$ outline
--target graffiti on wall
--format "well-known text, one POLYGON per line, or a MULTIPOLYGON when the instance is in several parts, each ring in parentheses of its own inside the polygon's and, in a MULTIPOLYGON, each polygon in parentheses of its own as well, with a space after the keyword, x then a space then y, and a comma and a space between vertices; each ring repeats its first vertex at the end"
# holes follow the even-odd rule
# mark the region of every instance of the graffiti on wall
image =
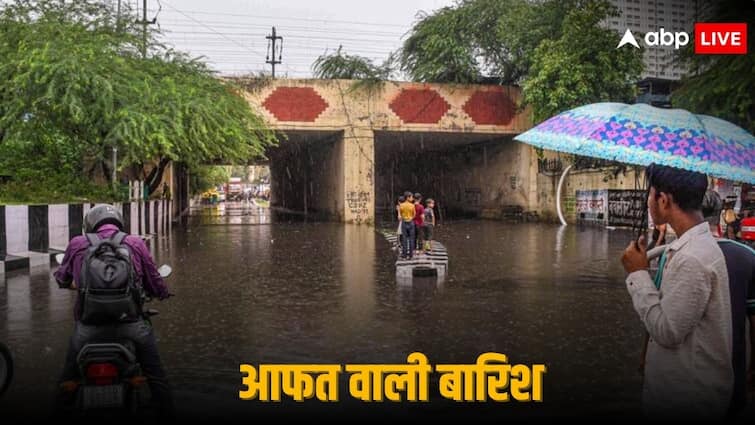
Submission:
POLYGON ((369 214, 369 205, 371 201, 371 196, 370 192, 366 191, 348 191, 346 196, 346 200, 347 206, 350 212, 354 216, 360 216, 365 215, 365 216, 369 214))
POLYGON ((480 209, 482 198, 482 192, 480 188, 465 188, 464 192, 463 205, 463 209, 466 211, 479 211, 480 209))
POLYGON ((646 191, 640 190, 608 190, 608 224, 612 226, 638 226, 642 221, 647 212, 646 195, 646 191))
POLYGON ((605 190, 576 190, 576 211, 578 220, 593 221, 597 221, 602 222, 606 220, 607 216, 606 211, 608 207, 608 191, 604 189, 605 190))

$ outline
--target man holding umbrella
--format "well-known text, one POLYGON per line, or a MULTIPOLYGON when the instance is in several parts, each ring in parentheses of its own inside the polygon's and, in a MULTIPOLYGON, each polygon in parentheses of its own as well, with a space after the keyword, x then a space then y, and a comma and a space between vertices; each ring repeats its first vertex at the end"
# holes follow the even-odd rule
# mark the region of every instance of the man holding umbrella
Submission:
MULTIPOLYGON (((648 206, 655 225, 670 224, 679 238, 666 246, 656 283, 650 278, 644 241, 634 242, 626 249, 622 259, 633 304, 650 336, 646 360, 643 399, 645 411, 653 418, 724 419, 733 389, 731 307, 728 275, 724 257, 702 216, 701 205, 707 186, 707 175, 755 185, 755 137, 743 128, 722 119, 681 109, 666 109, 640 103, 599 102, 580 106, 557 114, 514 138, 519 141, 544 149, 644 166, 650 183, 648 206)), ((571 167, 566 167, 561 177, 562 184, 571 167)), ((559 184, 556 199, 560 199, 560 192, 563 185, 559 184)))
POLYGON ((650 336, 646 362, 643 392, 643 409, 651 419, 687 417, 697 419, 724 419, 730 401, 733 387, 731 306, 728 275, 724 257, 703 218, 701 207, 708 183, 705 174, 652 164, 645 170, 649 181, 648 206, 654 223, 670 225, 676 231, 677 239, 668 245, 659 266, 660 280, 657 288, 648 272, 648 263, 644 241, 632 242, 623 253, 622 262, 628 275, 626 282, 634 307, 650 336))

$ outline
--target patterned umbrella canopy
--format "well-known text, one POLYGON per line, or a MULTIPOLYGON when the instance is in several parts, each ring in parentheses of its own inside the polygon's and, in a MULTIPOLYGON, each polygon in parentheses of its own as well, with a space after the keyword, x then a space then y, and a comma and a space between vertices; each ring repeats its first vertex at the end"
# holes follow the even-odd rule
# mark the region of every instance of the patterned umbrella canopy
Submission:
POLYGON ((704 173, 713 176, 746 183, 755 184, 755 137, 740 127, 724 120, 704 115, 697 115, 685 110, 657 108, 646 104, 596 103, 576 108, 562 113, 519 135, 515 139, 541 148, 640 165, 655 163, 704 173))

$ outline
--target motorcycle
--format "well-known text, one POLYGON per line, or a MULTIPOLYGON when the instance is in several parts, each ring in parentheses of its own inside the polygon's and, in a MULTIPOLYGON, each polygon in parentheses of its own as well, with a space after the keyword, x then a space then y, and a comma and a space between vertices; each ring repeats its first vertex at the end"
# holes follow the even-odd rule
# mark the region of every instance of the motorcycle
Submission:
MULTIPOLYGON (((62 390, 72 394, 73 408, 78 412, 86 414, 104 411, 127 411, 134 414, 149 401, 147 379, 143 374, 137 358, 134 342, 127 340, 117 341, 96 341, 85 344, 80 350, 77 356, 77 362, 80 373, 80 381, 68 381, 62 384, 62 390)), ((172 268, 164 264, 158 268, 158 272, 164 279, 172 273, 172 268)), ((160 313, 154 309, 143 309, 144 320, 149 320, 160 313)), ((57 254, 56 260, 60 265, 64 254, 57 254)), ((151 298, 143 296, 144 303, 150 302, 151 298)))
POLYGON ((12 380, 14 368, 13 363, 13 359, 9 350, 3 343, 0 343, 0 397, 8 389, 12 380))

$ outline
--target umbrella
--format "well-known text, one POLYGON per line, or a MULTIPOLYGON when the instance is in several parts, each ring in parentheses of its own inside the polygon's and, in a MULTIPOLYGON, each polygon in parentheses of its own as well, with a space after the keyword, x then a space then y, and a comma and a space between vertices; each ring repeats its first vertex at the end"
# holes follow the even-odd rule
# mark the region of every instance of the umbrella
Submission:
POLYGON ((646 104, 594 103, 566 111, 551 118, 514 138, 514 139, 545 149, 645 166, 654 163, 690 170, 725 179, 755 184, 755 137, 742 128, 724 120, 705 115, 694 114, 686 110, 658 108, 646 104))

